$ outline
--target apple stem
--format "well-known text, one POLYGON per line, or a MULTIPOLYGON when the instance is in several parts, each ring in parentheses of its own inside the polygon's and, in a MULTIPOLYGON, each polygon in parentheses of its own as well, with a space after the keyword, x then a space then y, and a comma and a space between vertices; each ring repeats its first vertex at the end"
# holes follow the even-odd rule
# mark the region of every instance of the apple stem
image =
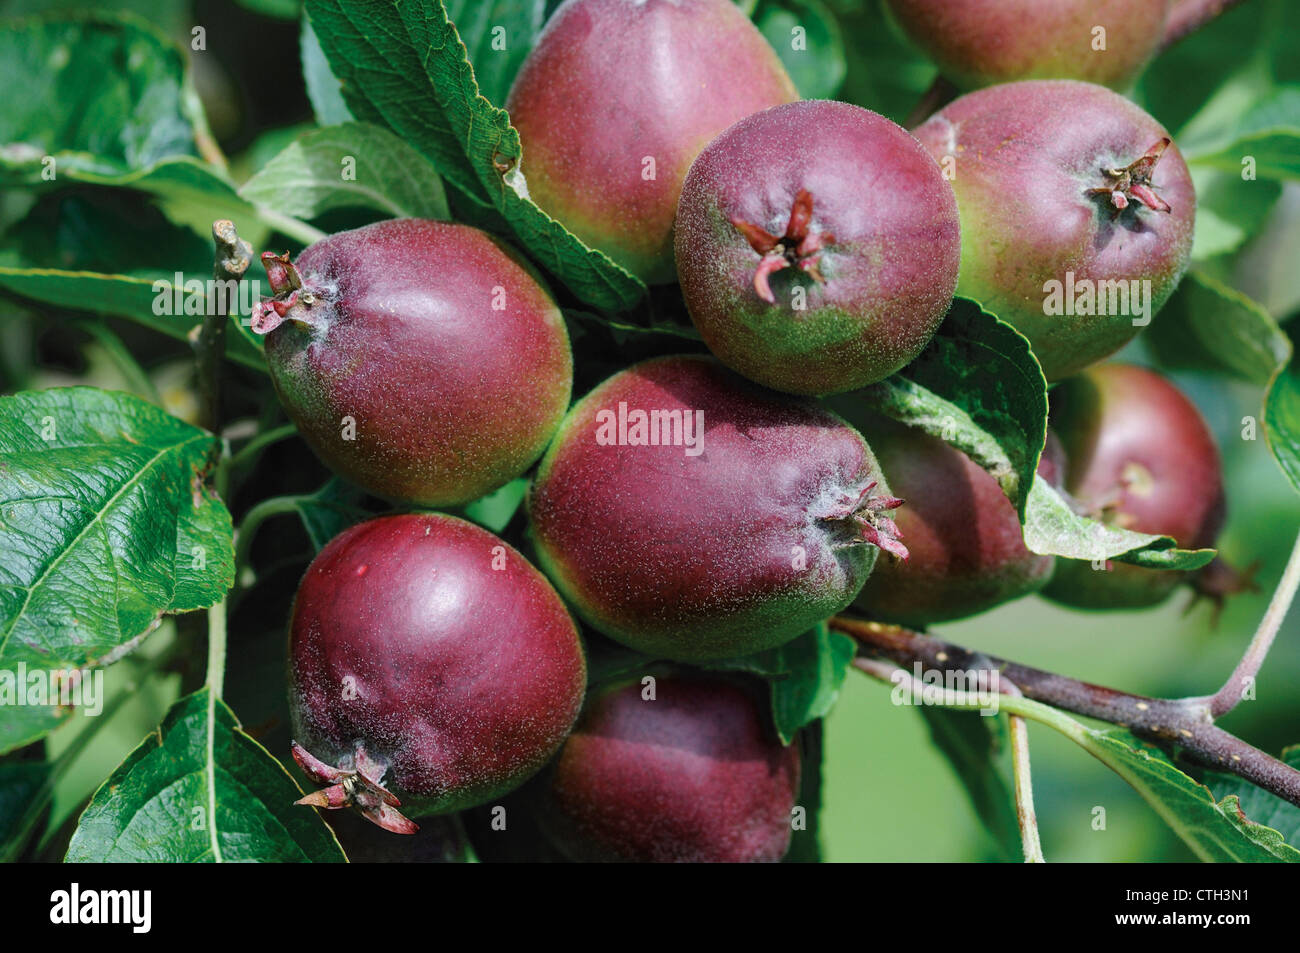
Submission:
POLYGON ((1246 695, 1265 659, 1300 586, 1300 535, 1298 535, 1283 574, 1255 634, 1236 668, 1219 691, 1212 696, 1188 700, 1189 702, 1206 705, 1212 717, 1218 718, 1232 710, 1246 695))
MULTIPOLYGON (((1300 807, 1300 771, 1216 726, 1208 699, 1159 699, 1126 693, 968 650, 957 645, 898 626, 838 616, 829 620, 829 628, 856 639, 861 654, 854 665, 880 678, 878 659, 887 659, 907 671, 917 664, 938 672, 986 673, 1013 682, 1025 699, 1125 727, 1141 738, 1177 748, 1199 764, 1236 775, 1300 807)), ((1276 596, 1267 622, 1280 625, 1281 617, 1274 612, 1274 605, 1288 604, 1300 579, 1300 558, 1294 557, 1279 592, 1289 588, 1280 603, 1276 596)), ((1242 663, 1263 661, 1254 643, 1242 663)))
MULTIPOLYGON (((1018 824, 1021 836, 1023 854, 1025 863, 1045 863, 1033 799, 1032 780, 1027 722, 1020 715, 1009 715, 1009 738, 1012 755, 1014 792, 1018 824)), ((1004 678, 1001 683, 1009 695, 1022 696, 1019 688, 1004 678)))
POLYGON ((957 98, 960 92, 957 86, 942 75, 937 75, 902 123, 905 129, 914 130, 923 123, 932 115, 957 98))

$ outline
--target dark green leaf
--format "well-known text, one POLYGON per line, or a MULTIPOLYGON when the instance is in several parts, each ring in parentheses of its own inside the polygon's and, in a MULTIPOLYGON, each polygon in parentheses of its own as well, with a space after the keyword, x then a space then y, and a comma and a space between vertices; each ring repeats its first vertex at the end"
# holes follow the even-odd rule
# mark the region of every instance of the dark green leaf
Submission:
POLYGON ((481 93, 492 103, 504 104, 515 75, 532 48, 545 20, 545 0, 449 0, 446 4, 447 15, 464 43, 481 93))
MULTIPOLYGON (((1237 819, 1246 825, 1259 825, 1277 831, 1291 847, 1300 849, 1300 808, 1293 804, 1237 776, 1208 771, 1205 780, 1224 809, 1229 812, 1233 809, 1227 798, 1233 798, 1243 817, 1237 819)), ((1282 751, 1281 761, 1300 771, 1300 744, 1282 751)))
POLYGON ((901 371, 882 382, 831 402, 865 400, 877 411, 948 441, 990 472, 1022 515, 1045 438, 1047 413, 1046 383, 1024 337, 970 300, 957 298, 939 331, 919 357, 901 371))
POLYGON ((1267 391, 1264 407, 1264 433, 1274 456, 1293 486, 1300 492, 1300 371, 1294 356, 1291 361, 1277 372, 1267 391))
POLYGON ((440 177, 424 157, 386 129, 365 123, 346 123, 308 131, 272 159, 240 189, 240 194, 252 202, 263 203, 285 214, 309 220, 335 208, 356 207, 370 208, 393 218, 413 217, 447 220, 450 216, 440 177))
POLYGON ((845 634, 829 632, 825 624, 821 624, 813 631, 776 650, 782 655, 789 674, 771 681, 773 720, 779 736, 788 745, 801 729, 829 713, 838 696, 856 651, 856 643, 845 634))
POLYGON ((780 647, 747 656, 701 663, 702 667, 728 671, 738 671, 761 677, 769 682, 774 724, 783 744, 789 744, 799 730, 829 712, 838 696, 856 650, 855 641, 841 633, 831 633, 823 622, 815 628, 780 647))
POLYGON ((82 387, 23 393, 0 399, 0 661, 8 668, 20 662, 47 669, 72 669, 107 663, 126 652, 156 625, 161 614, 209 606, 223 598, 233 581, 232 531, 229 513, 203 483, 215 442, 211 435, 166 414, 153 405, 129 395, 82 387))
MULTIPOLYGON (((191 230, 172 225, 140 197, 105 189, 89 194, 62 193, 46 197, 0 240, 0 288, 54 306, 125 317, 181 341, 203 319, 208 307, 212 247, 191 230)), ((227 356, 250 367, 265 371, 260 340, 241 319, 227 338, 227 356)), ((240 288, 246 299, 237 310, 244 319, 257 295, 257 285, 246 281, 240 288)))
POLYGON ((41 738, 59 726, 72 714, 72 710, 57 707, 32 705, 0 705, 0 755, 6 754, 41 738))
POLYGON ((426 155, 446 180, 470 198, 499 211, 521 245, 584 301, 609 310, 627 310, 645 294, 645 286, 599 251, 587 247, 529 199, 520 169, 521 146, 505 112, 480 95, 464 46, 439 0, 364 2, 360 0, 309 0, 306 9, 332 69, 342 82, 345 101, 356 118, 387 127, 426 155))
POLYGON ((230 709, 206 688, 175 703, 161 726, 141 743, 95 794, 82 816, 67 851, 68 862, 345 862, 341 847, 314 809, 293 805, 303 793, 282 765, 242 730, 230 709))
MULTIPOLYGON (((185 53, 138 20, 82 16, 73 19, 30 21, 0 27, 0 60, 10 77, 8 91, 16 107, 0 113, 0 184, 21 184, 48 191, 81 184, 134 190, 151 195, 170 220, 191 229, 206 241, 214 219, 231 219, 239 225, 244 238, 261 245, 269 231, 261 216, 275 217, 240 198, 224 170, 199 159, 202 154, 224 162, 211 139, 198 97, 187 76, 185 53)), ((100 234, 99 243, 109 244, 116 234, 100 234)), ((280 225, 288 224, 281 212, 280 225)))
POLYGON ((821 823, 824 747, 824 722, 820 719, 811 723, 799 733, 801 765, 800 790, 797 805, 805 811, 806 825, 803 829, 793 829, 790 847, 782 863, 818 863, 822 862, 821 823))
POLYGON ((185 60, 181 50, 138 21, 108 19, 96 16, 65 20, 33 20, 7 24, 0 28, 0 63, 3 69, 7 108, 0 112, 0 181, 41 184, 49 174, 47 157, 54 159, 54 173, 61 176, 76 172, 113 176, 146 169, 167 158, 198 155, 195 134, 206 132, 197 99, 185 81, 185 60))
POLYGON ((836 10, 844 41, 847 72, 840 93, 840 98, 880 113, 899 123, 904 122, 936 76, 936 66, 905 40, 885 12, 883 3, 854 0, 834 0, 830 5, 836 10))
POLYGON ((12 863, 23 847, 30 829, 27 819, 30 807, 49 778, 51 766, 43 762, 8 761, 0 763, 0 863, 12 863))
MULTIPOLYGON (((1191 128, 1188 119, 1203 112, 1208 100, 1211 104, 1226 87, 1241 86, 1237 81, 1241 73, 1252 72, 1265 80, 1265 86, 1276 80, 1295 81, 1300 51, 1297 36, 1300 32, 1300 8, 1290 0, 1252 0, 1227 11, 1162 52, 1147 69, 1138 84, 1139 103, 1168 128, 1176 131, 1175 140, 1182 147, 1182 136, 1191 128)), ((1225 112, 1229 117, 1244 114, 1263 87, 1259 87, 1225 112)))
POLYGON ((272 18, 291 21, 298 18, 300 10, 300 0, 237 0, 241 5, 254 12, 272 18))
POLYGON ((334 476, 316 493, 296 498, 295 507, 314 548, 318 552, 333 538, 347 528, 372 516, 362 505, 365 495, 354 486, 334 476))

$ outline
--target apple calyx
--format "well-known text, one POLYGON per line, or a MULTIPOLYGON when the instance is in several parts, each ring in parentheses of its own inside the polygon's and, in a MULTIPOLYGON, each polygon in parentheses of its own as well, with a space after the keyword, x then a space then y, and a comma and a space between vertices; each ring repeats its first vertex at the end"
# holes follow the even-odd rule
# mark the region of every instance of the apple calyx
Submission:
POLYGON ((317 295, 305 287, 297 269, 290 260, 288 252, 281 255, 268 251, 263 253, 260 257, 273 293, 272 297, 258 302, 252 307, 250 325, 255 333, 265 335, 287 320, 294 320, 308 324, 307 313, 317 302, 317 295))
POLYGON ((1135 201, 1153 211, 1169 213, 1173 208, 1155 192, 1152 179, 1155 168, 1161 156, 1171 143, 1169 137, 1163 137, 1138 159, 1126 167, 1102 170, 1104 174, 1111 182, 1106 186, 1087 189, 1088 196, 1105 196, 1113 209, 1113 215, 1117 215, 1135 201))
POLYGON ((291 744, 292 756, 301 769, 314 781, 329 786, 313 792, 293 803, 330 810, 355 807, 361 815, 383 829, 400 834, 415 834, 419 826, 395 809, 402 802, 381 784, 387 766, 371 758, 360 743, 356 746, 354 759, 344 758, 337 768, 318 759, 294 740, 291 744))
POLYGON ((836 511, 820 518, 824 521, 853 525, 854 536, 847 545, 873 545, 905 561, 909 558, 909 552, 901 541, 903 534, 895 522, 885 515, 886 511, 896 509, 904 504, 905 500, 889 495, 871 493, 879 485, 874 481, 866 485, 856 499, 846 495, 836 511))
POLYGON ((806 271, 816 282, 823 283, 825 279, 820 270, 820 252, 835 241, 834 236, 826 232, 811 231, 813 196, 807 189, 801 189, 795 197, 784 233, 779 236, 773 235, 758 225, 735 218, 729 220, 761 257, 753 279, 755 291, 764 301, 774 304, 776 299, 769 285, 769 275, 792 265, 806 271))

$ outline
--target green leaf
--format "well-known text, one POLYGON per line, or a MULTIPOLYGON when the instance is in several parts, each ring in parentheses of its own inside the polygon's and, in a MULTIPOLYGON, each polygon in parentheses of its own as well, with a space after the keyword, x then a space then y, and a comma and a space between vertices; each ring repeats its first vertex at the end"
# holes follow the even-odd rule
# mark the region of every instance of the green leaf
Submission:
POLYGON ((212 221, 222 218, 256 226, 259 212, 239 196, 230 180, 220 171, 200 160, 188 157, 166 158, 146 168, 107 173, 90 169, 61 168, 57 179, 52 182, 35 181, 26 184, 33 186, 64 187, 70 183, 135 190, 154 196, 159 207, 171 221, 190 228, 200 235, 209 235, 212 221))
POLYGON ((1001 719, 964 711, 954 711, 931 705, 917 707, 927 724, 933 744, 945 755, 966 792, 977 815, 983 823, 1004 860, 1020 860, 1022 855, 1018 848, 1021 838, 1012 792, 995 759, 1004 744, 1005 724, 1001 719))
POLYGON ((588 688, 608 682, 624 680, 634 675, 639 677, 654 669, 660 660, 607 638, 593 630, 582 629, 583 639, 587 657, 588 688))
POLYGON ((835 5, 841 31, 850 40, 846 45, 846 76, 838 98, 876 111, 899 123, 904 123, 936 76, 937 70, 933 63, 903 38, 880 2, 857 2, 853 0, 836 0, 835 5))
MULTIPOLYGON (((61 307, 129 318, 178 340, 187 340, 188 331, 201 322, 201 315, 207 307, 207 296, 197 289, 206 287, 201 279, 190 278, 181 286, 169 280, 34 267, 13 267, 0 265, 0 286, 16 294, 61 307), (153 313, 154 303, 161 300, 180 300, 187 314, 158 316, 153 313)), ((234 335, 229 335, 227 357, 245 366, 265 372, 265 362, 248 327, 237 322, 234 335)))
POLYGON ((300 0, 237 0, 241 5, 254 12, 275 19, 292 21, 298 18, 300 9, 300 0))
MULTIPOLYGON (((1300 848, 1300 808, 1293 804, 1239 777, 1215 772, 1207 772, 1205 779, 1223 808, 1231 814, 1232 806, 1227 801, 1231 797, 1240 813, 1238 819, 1244 826, 1257 825, 1277 831, 1286 843, 1295 848, 1300 848)), ((1300 744, 1282 751, 1281 761, 1300 770, 1300 744)))
POLYGON ((719 670, 744 672, 763 678, 769 682, 774 723, 783 744, 789 744, 798 731, 829 712, 837 698, 856 651, 854 640, 844 634, 830 632, 824 622, 815 628, 780 647, 747 656, 701 663, 702 667, 719 670))
POLYGON ((1181 550, 1171 537, 1133 532, 1076 514, 1059 492, 1044 480, 1035 480, 1030 492, 1024 527, 1025 544, 1033 553, 1062 556, 1083 560, 1115 560, 1153 569, 1192 570, 1206 566, 1216 554, 1213 549, 1181 550))
POLYGON ((806 813, 806 828, 792 830, 791 844, 782 863, 821 863, 823 851, 821 840, 821 812, 823 801, 824 722, 820 719, 808 725, 799 733, 800 757, 800 789, 797 803, 806 813))
POLYGON ((645 295, 645 286, 602 253, 586 246, 529 199, 520 169, 521 146, 505 112, 480 95, 464 45, 439 0, 364 2, 360 0, 308 0, 306 9, 334 73, 342 80, 345 101, 356 118, 386 127, 424 153, 447 181, 470 199, 495 209, 506 220, 520 244, 583 301, 608 310, 627 310, 645 295))
POLYGON ((51 706, 27 705, 0 705, 0 755, 4 755, 42 738, 63 723, 72 714, 72 710, 51 706))
MULTIPOLYGON (((1044 704, 1020 697, 1002 697, 999 704, 1004 713, 1017 714, 1044 724, 1065 735, 1118 774, 1138 792, 1174 832, 1184 840, 1198 856, 1207 861, 1292 861, 1300 859, 1300 852, 1286 845, 1277 831, 1243 822, 1233 796, 1219 803, 1209 789, 1179 770, 1159 747, 1140 740, 1124 728, 1097 730, 1088 728, 1064 712, 1044 704)), ((976 695, 947 703, 951 708, 978 709, 986 703, 976 695)))
POLYGON ((1264 402, 1264 433, 1275 458, 1292 485, 1300 492, 1300 369, 1297 365, 1296 358, 1292 359, 1279 370, 1269 386, 1264 402))
POLYGON ((495 533, 501 533, 509 523, 522 504, 530 482, 523 477, 511 481, 490 494, 464 505, 463 510, 465 517, 487 528, 495 533))
MULTIPOLYGON (((168 36, 189 31, 191 22, 190 0, 113 0, 99 7, 111 8, 112 16, 130 15, 138 21, 145 21, 157 31, 168 36)), ((86 0, 0 0, 0 15, 11 20, 35 15, 44 18, 77 16, 84 17, 87 11, 95 7, 86 0)))
POLYGON ((295 498, 295 508, 314 548, 317 553, 332 539, 347 528, 374 515, 361 505, 365 497, 364 493, 352 485, 336 477, 332 477, 321 489, 313 494, 295 498))
POLYGON ((8 761, 0 763, 0 863, 12 863, 24 845, 31 827, 26 823, 29 807, 49 778, 52 766, 45 762, 8 761))
MULTIPOLYGON (((125 317, 178 340, 184 340, 208 310, 212 246, 188 229, 173 226, 141 198, 112 190, 95 190, 93 194, 63 193, 47 196, 0 240, 0 287, 19 295, 60 307, 125 317)), ((265 371, 260 341, 243 320, 238 320, 227 339, 227 356, 249 367, 265 371)), ((258 295, 258 283, 249 280, 240 287, 245 299, 236 311, 245 317, 258 295)))
POLYGON ((454 25, 465 46, 480 93, 492 103, 504 104, 515 75, 532 48, 545 20, 546 0, 449 0, 445 5, 448 18, 454 25))
POLYGON ((372 209, 394 218, 413 217, 446 220, 451 218, 440 177, 423 156, 387 130, 367 123, 346 123, 309 131, 289 145, 240 188, 240 194, 248 200, 274 207, 277 211, 308 220, 336 208, 359 207, 372 209))
POLYGON ((838 696, 856 651, 856 643, 845 634, 829 632, 824 622, 812 631, 777 649, 788 672, 771 682, 772 708, 775 727, 783 743, 789 744, 800 729, 829 713, 838 696))
POLYGON ((228 511, 203 484, 215 438, 130 395, 78 387, 25 393, 0 399, 0 664, 9 669, 21 662, 44 669, 73 669, 112 662, 154 628, 162 614, 213 605, 225 596, 233 581, 232 527, 228 511))
POLYGON ((99 789, 81 817, 65 858, 70 862, 345 862, 341 847, 315 810, 293 805, 303 793, 280 763, 242 730, 230 709, 206 688, 179 700, 156 731, 147 737, 99 789))
POLYGON ((1255 175, 1266 178, 1289 179, 1300 178, 1300 86, 1282 86, 1271 91, 1245 111, 1233 117, 1232 123, 1194 140, 1184 148, 1188 163, 1240 174, 1252 170, 1255 175))
POLYGON ((1144 336, 1154 355, 1168 368, 1225 370, 1254 383, 1265 385, 1290 357, 1292 344, 1277 324, 1257 303, 1202 270, 1193 269, 1186 276, 1144 336))
POLYGON ((304 81, 317 123, 323 127, 352 121, 353 117, 344 101, 338 80, 333 73, 308 18, 304 11, 300 41, 300 56, 303 66, 304 81))
POLYGON ((820 0, 762 0, 751 15, 756 25, 776 51, 795 84, 800 95, 806 99, 832 99, 843 84, 847 70, 843 38, 833 15, 820 0))
POLYGON ((240 198, 224 170, 199 159, 201 151, 224 163, 211 139, 199 101, 186 73, 186 54, 141 21, 80 16, 74 19, 31 21, 0 27, 0 62, 12 69, 10 92, 21 105, 0 115, 0 185, 24 185, 46 192, 76 184, 135 190, 156 197, 158 206, 173 222, 190 228, 206 240, 214 219, 231 219, 240 225, 244 238, 260 245, 270 232, 264 218, 274 219, 278 227, 290 227, 286 217, 256 208, 240 198))
POLYGON ((199 105, 185 78, 185 54, 140 21, 93 16, 62 20, 32 20, 5 24, 0 30, 0 62, 3 66, 7 106, 0 114, 0 183, 40 183, 49 172, 47 157, 54 159, 54 172, 60 177, 76 172, 109 176, 146 169, 165 158, 197 155, 196 134, 207 133, 199 105))
POLYGON ((1240 174, 1194 165, 1190 168, 1196 193, 1195 231, 1192 258, 1195 263, 1234 251, 1257 233, 1281 194, 1282 186, 1279 182, 1267 179, 1243 179, 1240 174))
POLYGON ((1225 862, 1294 862, 1300 859, 1300 852, 1286 844, 1278 832, 1242 819, 1235 795, 1217 801, 1209 788, 1197 782, 1177 768, 1159 748, 1138 739, 1126 730, 1118 728, 1102 731, 1080 727, 1082 734, 1075 739, 1133 787, 1202 860, 1225 862))
POLYGON ((1230 263, 1230 284, 1255 302, 1277 321, 1283 321, 1300 312, 1300 270, 1294 266, 1300 259, 1300 183, 1288 183, 1266 217, 1252 233, 1250 239, 1230 263))
POLYGON ((1289 24, 1277 16, 1296 6, 1289 0, 1255 0, 1236 9, 1230 9, 1160 53, 1140 77, 1138 103, 1171 130, 1179 130, 1173 139, 1182 149, 1183 141, 1209 112, 1210 118, 1237 117, 1269 87, 1277 71, 1273 60, 1274 49, 1288 30, 1295 30, 1295 17, 1289 24), (1231 57, 1224 56, 1226 50, 1234 51, 1231 57))
POLYGON ((1047 429, 1046 383, 1024 337, 973 302, 958 298, 936 337, 913 363, 881 383, 830 400, 831 406, 849 407, 849 402, 866 400, 876 411, 944 439, 989 471, 1021 512, 1026 546, 1035 553, 1082 559, 1116 559, 1150 568, 1195 569, 1211 561, 1214 550, 1183 551, 1170 538, 1118 529, 1077 514, 1055 489, 1034 477, 1047 429))
POLYGON ((1025 338, 1009 325, 981 309, 976 302, 957 298, 939 331, 917 359, 887 380, 830 402, 866 400, 876 411, 948 441, 992 474, 1023 517, 1031 484, 1045 440, 1047 413, 1046 382, 1025 338))

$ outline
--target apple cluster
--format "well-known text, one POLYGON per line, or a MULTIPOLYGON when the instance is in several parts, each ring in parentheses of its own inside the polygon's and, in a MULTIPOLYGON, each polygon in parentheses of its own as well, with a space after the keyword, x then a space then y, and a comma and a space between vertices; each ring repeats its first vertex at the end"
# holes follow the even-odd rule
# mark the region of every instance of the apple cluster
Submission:
POLYGON ((731 0, 565 0, 519 71, 506 107, 520 135, 529 197, 577 237, 650 285, 674 286, 707 350, 628 365, 570 405, 575 365, 563 313, 540 272, 499 238, 467 225, 399 219, 329 236, 292 259, 263 255, 274 294, 253 315, 280 400, 312 449, 336 473, 400 510, 348 529, 322 549, 299 586, 290 628, 290 693, 298 763, 321 787, 304 801, 325 808, 353 807, 385 829, 409 834, 418 818, 487 804, 521 786, 555 849, 573 860, 776 861, 786 852, 800 792, 800 746, 777 740, 759 681, 718 663, 781 646, 841 611, 915 627, 969 616, 1038 591, 1064 604, 1093 609, 1155 605, 1186 575, 1058 558, 1028 550, 1018 514, 992 475, 941 438, 882 416, 859 393, 912 363, 939 330, 956 294, 974 300, 1022 333, 1051 383, 1051 427, 1037 470, 1084 515, 1195 547, 1212 545, 1224 515, 1217 448, 1197 410, 1169 381, 1141 367, 1104 361, 1127 343, 1171 295, 1189 261, 1196 200, 1188 170, 1166 128, 1118 92, 1152 55, 1167 3, 888 0, 895 19, 966 92, 912 131, 856 104, 800 99, 774 50, 731 0), (473 501, 533 470, 519 547, 459 517, 427 511, 473 501), (590 681, 583 645, 609 639, 645 656, 645 676, 590 681), (1121 7, 1129 25, 1109 57, 1090 57, 1072 41, 1102 6, 1121 7), (1051 284, 1100 288, 1090 307, 1049 308, 1051 284))

